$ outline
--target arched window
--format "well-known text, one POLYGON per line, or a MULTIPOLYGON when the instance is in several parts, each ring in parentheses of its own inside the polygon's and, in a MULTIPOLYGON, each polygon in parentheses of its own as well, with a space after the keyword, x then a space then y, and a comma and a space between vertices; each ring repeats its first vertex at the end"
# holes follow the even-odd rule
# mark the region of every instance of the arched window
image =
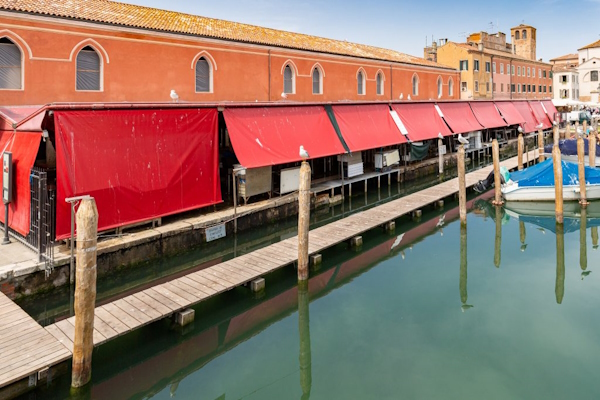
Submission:
POLYGON ((419 79, 417 74, 414 74, 412 80, 412 94, 413 96, 417 96, 418 95, 418 91, 419 79))
POLYGON ((0 39, 0 89, 22 89, 22 54, 18 46, 9 39, 5 37, 0 39))
POLYGON ((195 92, 204 92, 206 93, 211 92, 212 74, 212 69, 210 64, 206 58, 200 57, 196 63, 195 70, 195 92))
POLYGON ((91 46, 85 46, 78 54, 76 60, 76 90, 97 91, 101 90, 101 69, 100 58, 97 52, 91 46))
POLYGON ((290 65, 286 65, 284 69, 284 93, 287 94, 293 94, 294 92, 294 73, 290 65))
POLYGON ((360 95, 364 95, 365 93, 365 79, 363 71, 359 71, 357 75, 357 93, 360 95))
POLYGON ((519 31, 515 31, 515 39, 518 40, 520 39, 520 33, 519 31))
POLYGON ((319 69, 320 68, 315 67, 313 70, 312 75, 312 93, 315 94, 322 94, 322 86, 321 73, 319 69))
POLYGON ((382 73, 378 73, 376 77, 376 91, 377 95, 383 95, 383 78, 382 73))
POLYGON ((524 30, 522 32, 522 39, 527 39, 527 32, 528 31, 524 30))
POLYGON ((441 98, 443 94, 443 87, 442 78, 438 76, 437 85, 438 98, 441 98))
POLYGON ((453 95, 453 82, 452 78, 450 78, 448 84, 448 95, 452 97, 453 95))

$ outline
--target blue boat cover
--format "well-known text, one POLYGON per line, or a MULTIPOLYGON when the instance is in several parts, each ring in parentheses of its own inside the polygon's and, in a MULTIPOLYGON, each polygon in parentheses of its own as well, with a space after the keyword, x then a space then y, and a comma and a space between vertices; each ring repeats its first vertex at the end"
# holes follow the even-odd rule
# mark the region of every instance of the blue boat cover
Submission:
MULTIPOLYGON (((556 234, 556 218, 553 216, 533 216, 519 215, 519 221, 533 224, 552 232, 556 234)), ((581 220, 580 218, 566 217, 564 219, 564 233, 576 232, 580 230, 581 220)), ((586 223, 587 228, 600 226, 600 218, 587 218, 586 223)))
MULTIPOLYGON (((559 141, 559 148, 562 154, 567 155, 577 155, 577 139, 564 139, 559 141)), ((552 153, 553 144, 548 144, 544 146, 544 153, 552 153)), ((589 143, 588 139, 584 138, 585 155, 588 155, 589 147, 589 143)), ((598 143, 596 146, 596 154, 600 156, 600 146, 598 143)))
MULTIPOLYGON (((543 162, 520 171, 511 172, 510 179, 518 183, 520 187, 531 187, 554 186, 554 182, 553 159, 548 159, 543 162)), ((577 163, 561 161, 563 173, 563 185, 579 185, 578 172, 578 167, 577 163)), ((600 169, 585 166, 585 172, 586 184, 600 184, 600 169)))

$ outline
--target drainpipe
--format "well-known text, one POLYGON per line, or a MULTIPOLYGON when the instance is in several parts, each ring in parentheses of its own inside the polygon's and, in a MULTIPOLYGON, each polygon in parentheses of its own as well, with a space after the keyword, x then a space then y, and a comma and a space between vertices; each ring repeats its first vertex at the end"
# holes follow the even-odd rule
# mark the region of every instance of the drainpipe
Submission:
POLYGON ((393 101, 393 75, 392 64, 390 64, 390 101, 393 101))
POLYGON ((495 75, 494 68, 494 55, 491 55, 491 85, 492 101, 494 98, 494 73, 495 75))
POLYGON ((268 101, 271 101, 271 51, 269 48, 268 53, 268 101))
POLYGON ((512 59, 510 60, 509 73, 509 83, 510 87, 509 89, 510 97, 511 101, 513 97, 512 84, 512 59))

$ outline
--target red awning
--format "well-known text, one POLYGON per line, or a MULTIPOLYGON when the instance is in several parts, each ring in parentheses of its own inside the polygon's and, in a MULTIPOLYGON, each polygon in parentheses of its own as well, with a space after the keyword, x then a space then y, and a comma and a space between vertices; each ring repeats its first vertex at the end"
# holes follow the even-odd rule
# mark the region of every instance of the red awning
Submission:
POLYGON ((275 107, 225 108, 223 113, 233 148, 238 159, 244 167, 251 168, 295 162, 300 160, 299 149, 302 144, 312 159, 346 153, 344 148, 323 106, 296 106, 284 107, 275 107))
POLYGON ((155 109, 55 111, 55 118, 57 157, 57 196, 56 235, 59 240, 70 235, 70 207, 64 198, 83 195, 89 195, 95 198, 99 214, 98 230, 105 230, 193 209, 221 202, 218 150, 218 109, 199 108, 193 109, 155 109))
POLYGON ((18 131, 42 131, 41 126, 46 113, 41 110, 43 106, 2 106, 0 109, 0 130, 13 130, 13 125, 35 114, 35 115, 22 125, 17 128, 18 131))
POLYGON ((558 112, 556 108, 551 100, 543 100, 541 103, 543 104, 546 110, 546 112, 551 121, 554 121, 557 117, 558 112))
POLYGON ((534 115, 528 102, 526 101, 516 101, 512 103, 521 115, 526 122, 522 125, 525 133, 528 133, 536 131, 536 127, 539 123, 534 115))
POLYGON ((508 126, 507 125, 503 118, 502 118, 493 102, 470 102, 470 105, 474 114, 478 121, 484 128, 489 129, 508 126))
POLYGON ((415 103, 411 104, 393 104, 392 107, 397 113, 407 130, 410 141, 419 141, 433 139, 437 138, 439 133, 445 136, 451 136, 452 133, 446 124, 439 115, 435 108, 433 103, 415 103))
POLYGON ((542 129, 547 129, 552 127, 552 123, 550 119, 544 110, 540 101, 530 101, 529 103, 534 114, 538 122, 543 124, 542 129))
POLYGON ((390 114, 388 105, 382 104, 374 105, 353 105, 333 106, 333 111, 344 140, 352 152, 394 145, 407 142, 394 122, 390 114))
POLYGON ((494 104, 496 105, 502 116, 506 121, 508 125, 520 125, 524 123, 525 119, 519 112, 515 107, 512 102, 495 102, 494 104))
POLYGON ((454 102, 452 103, 438 103, 438 106, 442 112, 444 120, 445 120, 455 134, 460 134, 468 132, 478 131, 482 129, 482 127, 475 117, 468 103, 464 102, 454 102))
MULTIPOLYGON (((14 169, 14 181, 13 185, 14 195, 13 201, 9 206, 9 227, 24 236, 28 235, 30 228, 30 206, 31 202, 30 181, 29 177, 37 155, 41 138, 41 132, 0 131, 0 159, 4 151, 12 152, 12 157, 14 169)), ((5 210, 5 206, 0 199, 0 221, 4 224, 5 210)), ((0 187, 2 187, 2 174, 0 174, 0 187)))

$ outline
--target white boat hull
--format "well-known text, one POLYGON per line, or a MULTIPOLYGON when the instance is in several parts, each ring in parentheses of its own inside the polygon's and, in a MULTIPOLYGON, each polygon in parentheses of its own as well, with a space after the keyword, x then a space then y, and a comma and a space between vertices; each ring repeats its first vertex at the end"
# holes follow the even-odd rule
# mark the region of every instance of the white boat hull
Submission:
MULTIPOLYGON (((555 190, 554 186, 524 187, 519 187, 518 183, 510 181, 510 182, 502 187, 502 193, 506 201, 555 201, 555 190)), ((580 200, 580 194, 579 185, 565 185, 563 188, 563 201, 576 201, 580 200)), ((600 199, 600 185, 597 184, 593 185, 588 185, 586 188, 586 192, 587 200, 591 200, 600 199)))

